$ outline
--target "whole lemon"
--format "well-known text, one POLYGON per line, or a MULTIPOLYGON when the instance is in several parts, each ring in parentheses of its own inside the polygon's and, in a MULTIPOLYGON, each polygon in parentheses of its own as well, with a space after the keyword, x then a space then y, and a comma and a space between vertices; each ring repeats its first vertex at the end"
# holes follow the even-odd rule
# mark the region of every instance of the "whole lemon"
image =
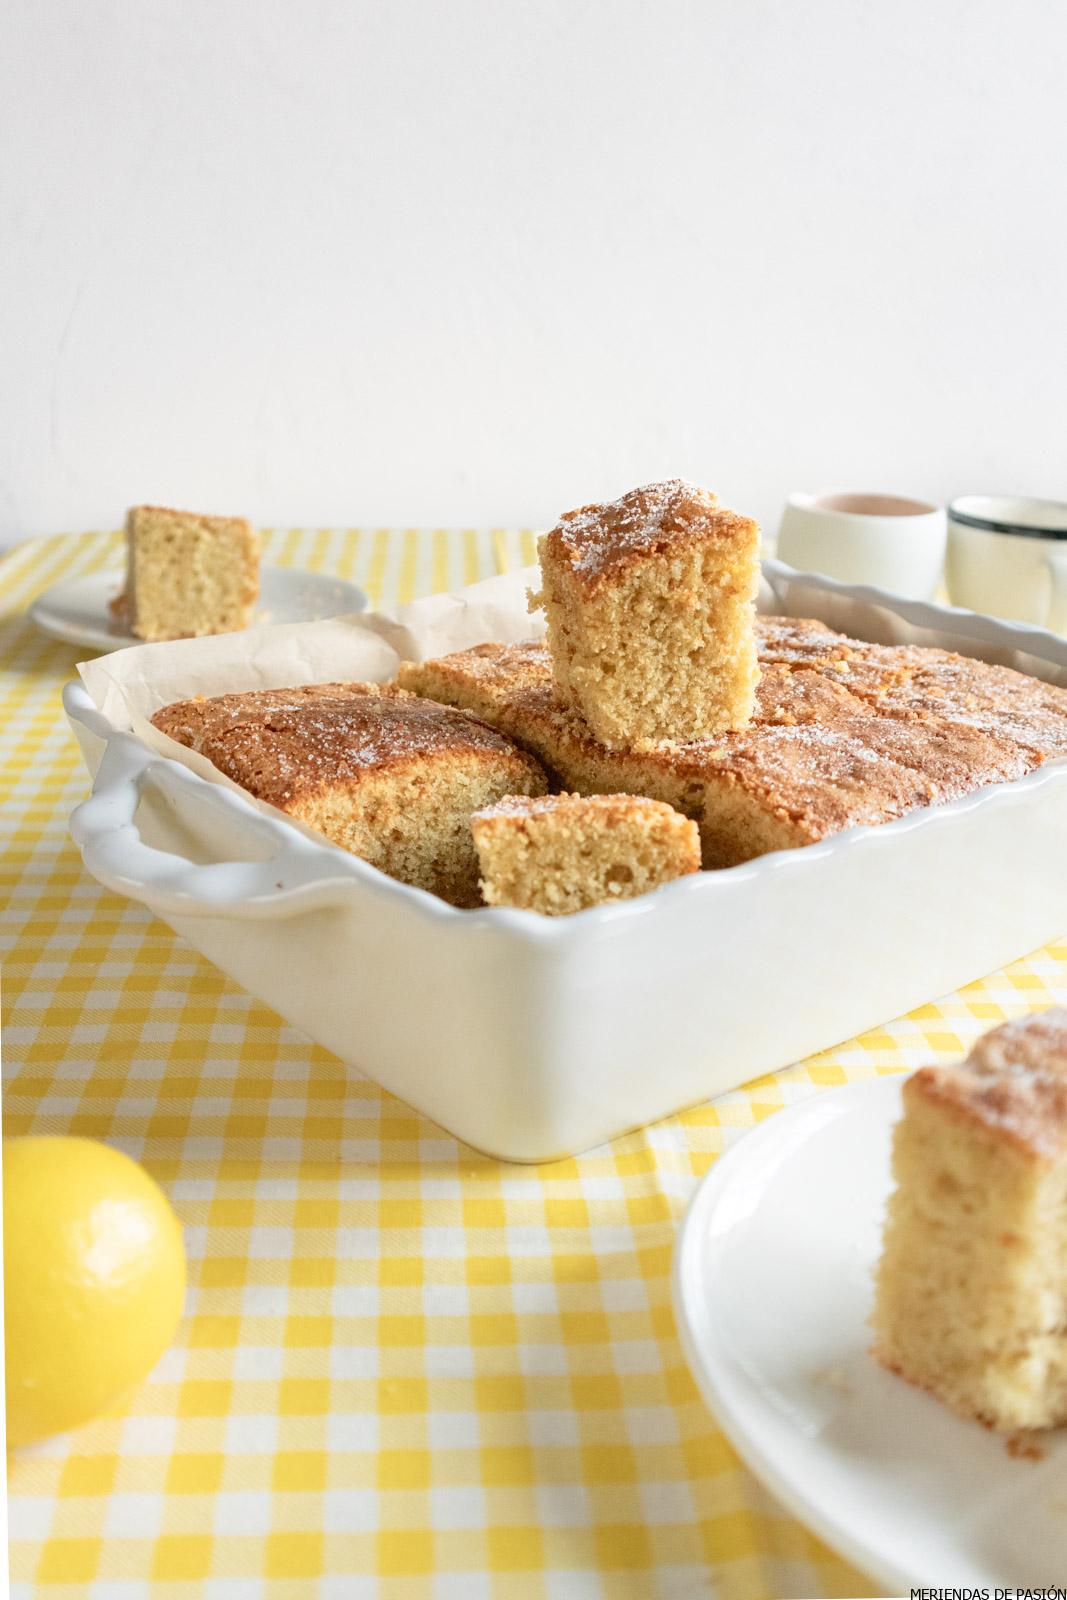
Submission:
POLYGON ((8 1447, 16 1447, 82 1423, 99 1414, 143 1379, 172 1339, 182 1313, 185 1285, 185 1257, 180 1224, 160 1186, 130 1157, 97 1141, 76 1137, 24 1137, 3 1144, 4 1301, 8 1447))

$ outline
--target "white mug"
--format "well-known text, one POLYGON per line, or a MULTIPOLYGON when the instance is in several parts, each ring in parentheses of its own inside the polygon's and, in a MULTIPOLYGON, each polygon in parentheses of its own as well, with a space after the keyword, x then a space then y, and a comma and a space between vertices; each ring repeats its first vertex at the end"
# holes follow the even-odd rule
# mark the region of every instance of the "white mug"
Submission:
POLYGON ((1013 620, 1028 621, 1067 633, 1067 504, 1028 498, 968 496, 953 501, 949 508, 949 543, 946 575, 950 598, 955 605, 1013 620))
POLYGON ((937 591, 945 555, 946 521, 944 509, 930 502, 891 495, 845 491, 829 491, 817 494, 795 493, 789 496, 781 521, 776 554, 781 560, 801 570, 826 575, 848 583, 875 586, 909 598, 928 599, 937 591))

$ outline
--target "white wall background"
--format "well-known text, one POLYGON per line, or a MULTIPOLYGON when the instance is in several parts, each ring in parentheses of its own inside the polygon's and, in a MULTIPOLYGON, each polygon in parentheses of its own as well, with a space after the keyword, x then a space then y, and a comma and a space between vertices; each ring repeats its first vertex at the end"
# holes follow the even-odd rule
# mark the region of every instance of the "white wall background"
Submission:
POLYGON ((524 0, 5 0, 0 55, 0 540, 63 528, 117 525, 127 503, 146 499, 249 514, 263 523, 547 525, 560 509, 665 474, 690 475, 773 526, 789 488, 849 485, 944 497, 969 490, 1067 496, 1067 8, 1051 0, 524 0))

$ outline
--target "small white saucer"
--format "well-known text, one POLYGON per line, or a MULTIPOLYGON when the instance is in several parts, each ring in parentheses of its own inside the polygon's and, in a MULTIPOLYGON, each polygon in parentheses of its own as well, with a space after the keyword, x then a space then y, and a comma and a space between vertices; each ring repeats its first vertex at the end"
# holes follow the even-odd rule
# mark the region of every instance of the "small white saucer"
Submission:
POLYGON ((707 1403, 746 1464, 799 1519, 893 1595, 920 1587, 1041 1588, 1062 1584, 1067 1568, 1067 1433, 1040 1438, 1041 1460, 1009 1456, 1006 1438, 956 1416, 933 1399, 882 1369, 869 1355, 872 1272, 880 1250, 882 1217, 889 1188, 890 1128, 900 1113, 899 1079, 882 1079, 827 1092, 774 1115, 715 1164, 693 1199, 677 1242, 674 1276, 676 1314, 687 1357, 707 1403))
MULTIPOLYGON (((124 571, 112 568, 56 584, 37 598, 28 609, 31 620, 45 633, 68 642, 90 646, 103 653, 141 642, 108 612, 108 604, 123 588, 124 571)), ((261 591, 253 623, 313 622, 366 609, 368 596, 354 584, 328 575, 304 570, 262 566, 261 591)))

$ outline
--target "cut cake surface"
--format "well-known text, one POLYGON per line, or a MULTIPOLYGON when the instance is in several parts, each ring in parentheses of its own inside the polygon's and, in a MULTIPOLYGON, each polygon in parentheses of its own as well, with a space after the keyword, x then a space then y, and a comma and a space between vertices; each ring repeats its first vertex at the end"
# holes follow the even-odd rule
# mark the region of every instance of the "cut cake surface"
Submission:
POLYGON ((547 915, 565 915, 594 906, 641 895, 700 868, 699 836, 695 824, 661 802, 625 794, 593 795, 560 794, 536 798, 508 797, 474 814, 472 826, 481 867, 483 896, 489 905, 520 907, 547 915))
POLYGON ((257 533, 246 519, 209 516, 152 506, 132 507, 127 516, 127 580, 121 608, 133 633, 149 642, 240 630, 248 625, 259 591, 260 542, 257 533))

